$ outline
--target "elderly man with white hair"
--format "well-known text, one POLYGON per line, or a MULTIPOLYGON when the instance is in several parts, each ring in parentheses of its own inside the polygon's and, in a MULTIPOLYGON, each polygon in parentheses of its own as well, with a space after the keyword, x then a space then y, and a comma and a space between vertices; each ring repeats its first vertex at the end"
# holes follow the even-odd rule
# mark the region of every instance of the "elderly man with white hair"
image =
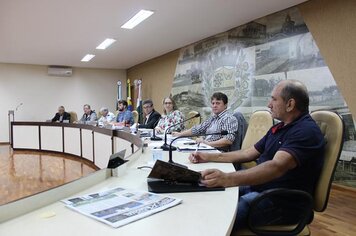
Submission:
POLYGON ((102 107, 100 110, 101 117, 100 118, 98 121, 98 124, 101 125, 112 122, 115 120, 115 116, 112 112, 111 113, 107 107, 102 107))

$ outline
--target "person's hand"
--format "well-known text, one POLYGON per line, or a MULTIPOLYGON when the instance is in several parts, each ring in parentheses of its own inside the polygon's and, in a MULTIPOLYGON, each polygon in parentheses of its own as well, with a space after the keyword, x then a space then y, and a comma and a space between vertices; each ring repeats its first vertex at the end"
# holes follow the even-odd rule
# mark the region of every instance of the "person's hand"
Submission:
POLYGON ((163 130, 159 127, 155 127, 156 132, 161 133, 163 133, 163 130))
POLYGON ((196 143, 199 143, 206 144, 206 141, 202 138, 197 138, 196 141, 196 143))
POLYGON ((208 187, 226 187, 230 186, 229 181, 228 174, 217 169, 208 169, 201 172, 202 176, 202 178, 201 183, 202 183, 208 187))
POLYGON ((208 154, 200 152, 199 152, 195 152, 190 154, 189 159, 192 163, 201 163, 208 162, 207 156, 206 155, 208 154))

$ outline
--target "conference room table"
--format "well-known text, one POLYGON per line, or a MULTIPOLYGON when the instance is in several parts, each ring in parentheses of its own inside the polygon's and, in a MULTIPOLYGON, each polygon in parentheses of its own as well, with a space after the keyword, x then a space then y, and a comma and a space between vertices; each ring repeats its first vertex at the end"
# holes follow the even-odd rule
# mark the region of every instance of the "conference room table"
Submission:
MULTIPOLYGON (((147 184, 147 177, 152 169, 137 167, 152 165, 152 143, 147 147, 143 146, 144 141, 136 135, 125 132, 78 124, 56 124, 41 122, 13 122, 12 127, 13 131, 12 144, 15 149, 26 149, 48 151, 52 148, 61 153, 76 152, 78 158, 90 159, 101 169, 94 173, 53 189, 0 206, 0 235, 47 235, 107 235, 215 235, 230 235, 235 217, 238 200, 238 187, 228 188, 222 191, 172 193, 165 194, 182 200, 181 204, 118 228, 115 228, 78 213, 66 207, 60 200, 65 198, 103 191, 109 189, 119 187, 136 190, 148 191, 147 184), (120 151, 122 145, 131 151, 124 157, 129 161, 123 166, 119 167, 118 175, 112 176, 112 170, 105 168, 111 154, 120 151), (83 141, 84 135, 93 135, 91 141, 83 141), (26 135, 35 135, 35 139, 26 140, 26 135), (46 136, 45 145, 40 141, 46 136), (65 139, 71 139, 72 146, 65 139), (50 142, 60 142, 55 144, 50 142)), ((173 157, 175 162, 185 165, 190 169, 198 171, 210 168, 215 168, 228 172, 234 171, 233 165, 226 163, 211 163, 193 164, 188 161, 189 153, 173 151, 173 157)), ((163 152, 163 160, 168 161, 168 152, 163 152)))

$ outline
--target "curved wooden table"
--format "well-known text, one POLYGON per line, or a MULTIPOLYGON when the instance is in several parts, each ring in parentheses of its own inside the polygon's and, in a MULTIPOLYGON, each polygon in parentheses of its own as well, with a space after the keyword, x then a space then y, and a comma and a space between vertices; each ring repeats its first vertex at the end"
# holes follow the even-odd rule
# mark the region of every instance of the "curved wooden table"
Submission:
MULTIPOLYGON (((84 216, 65 207, 59 200, 71 196, 100 191, 119 186, 126 188, 147 191, 147 179, 150 169, 138 169, 137 167, 145 165, 152 159, 150 148, 144 148, 141 139, 131 134, 120 131, 114 131, 86 125, 33 122, 14 122, 12 126, 13 132, 13 148, 19 148, 45 150, 67 153, 91 160, 102 169, 88 176, 56 188, 4 205, 0 206, 0 235, 115 235, 230 235, 235 216, 238 199, 238 188, 229 188, 224 191, 210 192, 182 193, 166 194, 183 200, 182 204, 119 228, 114 228, 84 216), (129 153, 125 159, 129 160, 125 171, 118 177, 111 177, 111 170, 105 168, 110 155, 125 148, 130 150, 133 143, 133 153, 129 153), (55 216, 49 218, 43 218, 44 213, 50 213, 55 216)), ((188 159, 188 153, 182 153, 174 152, 174 161, 186 165, 191 169, 200 170, 211 168, 216 168, 226 171, 235 171, 232 164, 217 163, 191 164, 188 159)), ((164 152, 164 159, 168 161, 168 153, 164 152)))

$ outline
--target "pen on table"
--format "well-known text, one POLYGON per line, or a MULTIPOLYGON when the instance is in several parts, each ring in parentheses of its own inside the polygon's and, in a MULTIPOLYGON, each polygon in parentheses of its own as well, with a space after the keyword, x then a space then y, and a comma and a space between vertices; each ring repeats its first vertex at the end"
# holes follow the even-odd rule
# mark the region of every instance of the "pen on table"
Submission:
POLYGON ((200 144, 200 141, 197 145, 195 152, 197 152, 199 148, 200 144))

